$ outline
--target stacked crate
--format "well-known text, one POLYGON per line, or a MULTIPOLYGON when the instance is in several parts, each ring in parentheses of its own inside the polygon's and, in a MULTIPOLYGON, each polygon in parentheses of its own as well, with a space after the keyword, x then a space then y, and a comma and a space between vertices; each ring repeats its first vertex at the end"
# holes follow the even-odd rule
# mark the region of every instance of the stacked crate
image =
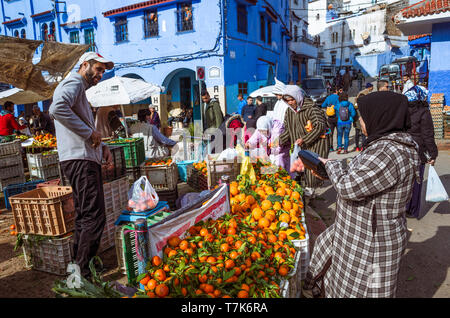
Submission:
POLYGON ((25 183, 24 168, 22 157, 22 153, 21 144, 20 140, 12 140, 14 141, 0 143, 0 191, 4 191, 2 189, 11 184, 25 183))
POLYGON ((443 118, 444 123, 444 139, 450 139, 450 106, 446 105, 448 106, 444 106, 444 115, 443 113, 444 119, 443 118))
POLYGON ((444 136, 444 116, 443 112, 444 106, 444 94, 432 94, 430 101, 430 111, 432 116, 434 128, 434 131, 435 139, 442 139, 444 136))
POLYGON ((140 176, 140 167, 141 163, 145 161, 145 153, 144 138, 127 138, 125 139, 117 139, 106 142, 110 146, 122 146, 124 150, 126 172, 129 177, 129 181, 132 182, 136 181, 140 176))
POLYGON ((123 211, 127 207, 128 201, 128 196, 129 184, 127 176, 121 178, 105 184, 103 184, 105 208, 106 222, 103 231, 98 252, 101 253, 115 246, 115 226, 114 224, 123 211))
POLYGON ((142 163, 140 169, 140 173, 142 176, 146 176, 148 180, 157 193, 160 201, 166 201, 172 210, 176 210, 176 201, 178 197, 178 168, 176 163, 172 161, 168 165, 166 164, 150 165, 155 162, 162 161, 167 162, 170 157, 166 158, 158 159, 149 159, 142 163))
POLYGON ((57 151, 47 151, 39 153, 27 153, 27 157, 28 167, 30 174, 31 180, 42 179, 46 181, 58 178, 60 177, 59 161, 59 157, 57 151))
POLYGON ((15 195, 9 198, 17 232, 23 235, 23 249, 25 258, 26 266, 37 270, 59 275, 66 275, 68 265, 72 259, 71 248, 71 241, 75 223, 75 209, 72 194, 72 189, 69 187, 49 186, 35 189, 30 191, 15 195))

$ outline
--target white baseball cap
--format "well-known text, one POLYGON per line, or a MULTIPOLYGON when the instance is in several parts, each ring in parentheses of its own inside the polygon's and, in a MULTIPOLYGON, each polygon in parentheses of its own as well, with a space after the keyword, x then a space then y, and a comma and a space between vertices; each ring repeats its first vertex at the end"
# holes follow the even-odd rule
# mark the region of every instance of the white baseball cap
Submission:
POLYGON ((98 62, 102 63, 106 65, 106 69, 110 70, 111 69, 114 67, 114 63, 113 62, 106 59, 102 56, 99 54, 95 52, 86 52, 80 57, 79 62, 80 66, 83 62, 91 61, 89 60, 94 60, 98 62))

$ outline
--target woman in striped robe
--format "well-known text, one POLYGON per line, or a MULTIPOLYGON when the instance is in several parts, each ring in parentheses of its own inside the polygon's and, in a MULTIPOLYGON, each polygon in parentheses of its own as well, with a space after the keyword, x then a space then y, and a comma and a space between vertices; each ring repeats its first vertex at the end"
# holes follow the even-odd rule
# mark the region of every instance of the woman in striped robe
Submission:
MULTIPOLYGON (((285 130, 280 137, 280 145, 288 144, 292 146, 296 144, 300 146, 302 150, 309 150, 318 153, 321 158, 328 158, 330 146, 330 141, 328 131, 327 121, 322 109, 314 105, 314 102, 308 98, 304 98, 300 88, 296 85, 287 85, 282 98, 289 104, 290 108, 286 113, 284 121, 285 130)), ((321 185, 323 181, 315 177, 310 170, 305 170, 305 193, 312 196, 315 188, 321 185)))

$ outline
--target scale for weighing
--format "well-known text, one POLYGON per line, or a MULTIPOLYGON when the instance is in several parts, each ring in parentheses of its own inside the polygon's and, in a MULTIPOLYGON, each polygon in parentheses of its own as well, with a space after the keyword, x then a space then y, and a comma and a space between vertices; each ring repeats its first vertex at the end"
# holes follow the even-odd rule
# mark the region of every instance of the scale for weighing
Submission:
POLYGON ((140 212, 129 211, 127 210, 122 211, 122 213, 119 217, 114 224, 119 226, 121 222, 133 222, 140 218, 148 218, 148 217, 157 213, 165 209, 170 210, 169 206, 167 201, 159 201, 157 205, 154 209, 140 212))

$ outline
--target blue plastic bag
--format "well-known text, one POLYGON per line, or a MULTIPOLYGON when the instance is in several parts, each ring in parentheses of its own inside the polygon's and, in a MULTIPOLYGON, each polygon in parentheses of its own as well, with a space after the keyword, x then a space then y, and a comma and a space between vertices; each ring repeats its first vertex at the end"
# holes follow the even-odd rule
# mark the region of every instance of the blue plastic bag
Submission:
POLYGON ((425 200, 429 202, 438 202, 447 201, 448 199, 448 195, 436 171, 433 166, 429 167, 428 179, 427 183, 426 196, 425 200))

